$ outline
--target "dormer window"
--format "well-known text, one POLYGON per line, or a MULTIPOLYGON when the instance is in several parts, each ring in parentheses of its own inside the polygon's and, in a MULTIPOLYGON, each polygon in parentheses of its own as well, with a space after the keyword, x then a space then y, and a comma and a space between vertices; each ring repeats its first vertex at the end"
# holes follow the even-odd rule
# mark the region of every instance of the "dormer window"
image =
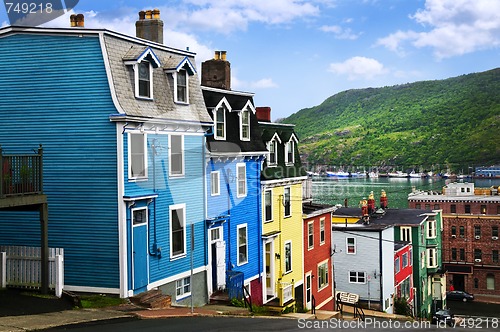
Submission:
POLYGON ((278 162, 278 143, 282 143, 277 133, 275 133, 271 140, 267 143, 267 148, 269 152, 268 159, 268 166, 277 166, 278 162))
POLYGON ((133 66, 134 78, 134 93, 136 98, 153 100, 153 69, 161 66, 159 59, 150 47, 142 48, 144 47, 132 47, 123 59, 125 65, 133 66))
POLYGON ((285 145, 285 163, 288 165, 293 165, 295 162, 295 145, 298 141, 294 134, 293 133, 290 139, 285 145))
POLYGON ((138 88, 135 94, 139 97, 152 98, 153 93, 152 92, 152 83, 151 85, 152 79, 151 75, 152 73, 151 65, 148 61, 143 61, 138 64, 138 88))
POLYGON ((180 70, 177 74, 177 101, 179 102, 188 103, 188 88, 187 83, 188 79, 186 70, 180 70))
POLYGON ((245 110, 240 113, 240 139, 243 140, 250 140, 250 114, 248 110, 245 110))
POLYGON ((188 57, 186 57, 179 63, 173 63, 174 68, 166 68, 165 71, 166 73, 170 74, 173 80, 173 86, 174 102, 182 104, 189 104, 189 76, 193 76, 196 72, 194 67, 188 57))
POLYGON ((217 140, 226 140, 226 113, 232 110, 230 105, 224 96, 218 103, 213 110, 213 118, 215 126, 214 131, 214 138, 217 140))

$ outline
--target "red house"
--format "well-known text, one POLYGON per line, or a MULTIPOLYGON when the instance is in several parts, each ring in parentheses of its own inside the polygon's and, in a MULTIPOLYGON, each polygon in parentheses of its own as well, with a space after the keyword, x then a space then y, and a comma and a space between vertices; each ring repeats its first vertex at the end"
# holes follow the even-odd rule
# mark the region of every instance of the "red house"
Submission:
POLYGON ((394 271, 395 275, 394 279, 395 287, 395 298, 406 298, 409 304, 413 304, 414 297, 413 286, 413 282, 412 278, 413 272, 412 251, 410 243, 402 242, 404 243, 394 243, 394 262, 395 266, 394 271))
POLYGON ((311 310, 313 306, 317 309, 328 310, 334 310, 334 291, 331 256, 332 252, 331 243, 331 215, 335 208, 334 206, 319 204, 309 202, 303 204, 304 248, 304 307, 311 310))

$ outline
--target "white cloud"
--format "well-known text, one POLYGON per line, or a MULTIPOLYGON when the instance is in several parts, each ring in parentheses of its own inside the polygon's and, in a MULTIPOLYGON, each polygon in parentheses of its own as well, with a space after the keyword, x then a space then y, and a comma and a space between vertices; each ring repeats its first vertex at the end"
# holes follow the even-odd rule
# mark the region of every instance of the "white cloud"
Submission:
POLYGON ((324 32, 329 33, 333 33, 337 39, 355 40, 356 39, 361 35, 359 34, 354 34, 350 28, 345 29, 338 25, 334 25, 328 26, 329 25, 324 25, 319 28, 319 29, 324 32))
POLYGON ((257 81, 250 82, 238 79, 237 75, 233 72, 231 79, 231 85, 234 90, 246 91, 250 91, 266 89, 276 88, 279 86, 270 78, 264 78, 257 81))
POLYGON ((279 86, 270 78, 263 78, 263 79, 253 82, 249 85, 254 89, 263 89, 276 88, 279 86))
POLYGON ((372 79, 375 77, 386 73, 387 71, 381 63, 374 59, 358 56, 346 60, 346 61, 339 63, 332 63, 329 67, 329 71, 334 73, 338 75, 347 75, 349 80, 366 79, 372 79))
POLYGON ((417 48, 429 47, 434 50, 434 55, 439 59, 470 53, 479 50, 495 48, 500 47, 500 1, 496 0, 426 0, 425 8, 417 11, 411 18, 429 30, 424 32, 406 31, 399 31, 377 41, 377 45, 382 45, 394 51, 401 52, 406 41, 417 48))

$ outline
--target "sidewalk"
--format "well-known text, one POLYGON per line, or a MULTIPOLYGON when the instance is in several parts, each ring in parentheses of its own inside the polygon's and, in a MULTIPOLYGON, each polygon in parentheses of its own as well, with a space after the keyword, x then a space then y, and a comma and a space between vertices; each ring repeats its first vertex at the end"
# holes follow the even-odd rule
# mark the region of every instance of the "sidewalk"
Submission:
POLYGON ((496 295, 477 294, 474 294, 474 301, 481 302, 489 303, 494 304, 500 304, 500 296, 496 295))

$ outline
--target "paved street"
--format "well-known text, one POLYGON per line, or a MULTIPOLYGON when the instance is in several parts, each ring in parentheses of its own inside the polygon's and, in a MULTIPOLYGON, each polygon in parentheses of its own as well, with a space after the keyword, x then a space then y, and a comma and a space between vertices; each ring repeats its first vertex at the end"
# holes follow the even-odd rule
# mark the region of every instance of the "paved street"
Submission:
POLYGON ((479 317, 496 317, 500 318, 500 304, 490 304, 479 302, 474 301, 474 302, 448 301, 447 300, 447 305, 452 311, 455 315, 459 315, 479 317))

